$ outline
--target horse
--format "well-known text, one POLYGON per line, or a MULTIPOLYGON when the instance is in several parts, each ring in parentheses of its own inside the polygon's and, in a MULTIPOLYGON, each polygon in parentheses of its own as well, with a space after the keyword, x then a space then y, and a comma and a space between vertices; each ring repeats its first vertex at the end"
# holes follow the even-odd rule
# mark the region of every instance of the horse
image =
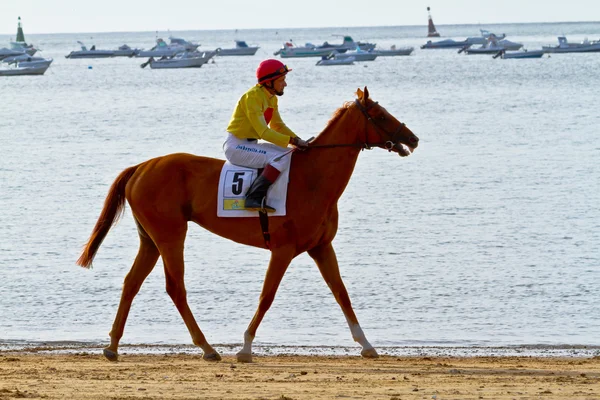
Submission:
POLYGON ((244 334, 243 348, 236 354, 237 362, 252 362, 252 345, 257 329, 271 305, 286 270, 293 259, 306 251, 313 259, 343 312, 354 340, 360 344, 362 357, 377 358, 378 352, 368 341, 358 321, 339 271, 339 266, 332 243, 338 227, 338 201, 349 181, 361 150, 379 147, 403 157, 410 155, 418 145, 419 137, 369 96, 368 88, 357 90, 355 100, 343 104, 334 114, 322 132, 313 140, 305 151, 295 151, 291 161, 286 216, 270 217, 270 243, 266 242, 256 218, 222 218, 216 216, 218 183, 223 160, 182 153, 171 154, 151 159, 123 170, 111 185, 98 221, 76 264, 89 269, 105 236, 124 212, 125 202, 129 203, 138 232, 140 243, 138 252, 131 269, 125 277, 118 310, 110 334, 110 345, 103 349, 104 356, 111 361, 118 361, 118 348, 133 299, 161 256, 163 261, 166 280, 166 290, 186 324, 194 344, 202 349, 204 361, 220 361, 222 356, 207 342, 188 305, 184 277, 184 246, 189 220, 213 233, 242 244, 271 250, 271 255, 256 311, 244 334))

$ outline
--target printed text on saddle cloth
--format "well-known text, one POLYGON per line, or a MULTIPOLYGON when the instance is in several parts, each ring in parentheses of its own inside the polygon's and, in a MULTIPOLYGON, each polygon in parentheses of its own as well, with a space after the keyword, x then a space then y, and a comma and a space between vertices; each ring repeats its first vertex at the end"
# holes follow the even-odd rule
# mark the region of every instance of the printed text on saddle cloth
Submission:
MULTIPOLYGON (((244 207, 244 202, 246 194, 252 182, 258 175, 259 170, 235 165, 225 161, 220 177, 217 204, 217 216, 222 217, 257 217, 259 212, 246 210, 244 207)), ((282 216, 286 215, 286 207, 287 189, 289 177, 289 166, 281 174, 275 182, 269 189, 267 196, 270 205, 274 207, 277 211, 268 215, 270 216, 282 216)), ((285 157, 290 163, 292 157, 285 157)))

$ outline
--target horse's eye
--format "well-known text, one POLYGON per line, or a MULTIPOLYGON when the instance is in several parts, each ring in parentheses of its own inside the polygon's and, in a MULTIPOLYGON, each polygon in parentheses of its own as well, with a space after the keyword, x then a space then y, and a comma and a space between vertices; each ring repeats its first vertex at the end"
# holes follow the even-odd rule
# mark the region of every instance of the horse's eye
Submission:
POLYGON ((383 116, 378 117, 379 120, 384 121, 386 119, 385 116, 381 115, 383 116))

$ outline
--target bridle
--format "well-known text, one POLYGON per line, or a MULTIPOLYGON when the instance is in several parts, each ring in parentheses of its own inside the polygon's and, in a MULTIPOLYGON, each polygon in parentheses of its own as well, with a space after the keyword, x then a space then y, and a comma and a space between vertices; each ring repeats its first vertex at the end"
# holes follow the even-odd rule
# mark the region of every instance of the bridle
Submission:
MULTIPOLYGON (((365 107, 360 103, 359 99, 355 99, 355 104, 361 112, 366 118, 365 123, 365 138, 363 142, 342 144, 313 144, 309 145, 309 148, 321 148, 344 147, 359 147, 363 150, 370 150, 374 147, 381 147, 388 150, 390 152, 400 144, 389 140, 377 143, 368 143, 368 132, 367 130, 369 122, 373 125, 379 137, 383 139, 383 135, 390 136, 390 133, 385 129, 375 120, 371 116, 367 111, 379 103, 377 102, 373 102, 369 105, 365 107)), ((405 128, 405 124, 401 122, 397 129, 391 134, 393 140, 404 126, 405 128)))

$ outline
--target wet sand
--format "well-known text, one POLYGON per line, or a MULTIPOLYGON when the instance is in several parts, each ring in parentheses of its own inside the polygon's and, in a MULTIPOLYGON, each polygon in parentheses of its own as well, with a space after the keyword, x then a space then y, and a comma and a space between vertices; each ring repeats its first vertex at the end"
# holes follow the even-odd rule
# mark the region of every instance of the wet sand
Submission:
POLYGON ((222 361, 214 363, 203 361, 200 356, 189 354, 123 354, 119 362, 109 362, 98 352, 69 353, 13 351, 0 353, 0 399, 30 398, 63 399, 275 399, 283 400, 366 399, 400 400, 409 399, 600 399, 600 357, 573 358, 543 357, 407 357, 384 356, 373 360, 353 356, 291 355, 256 356, 252 364, 237 363, 234 356, 224 356, 222 361))

